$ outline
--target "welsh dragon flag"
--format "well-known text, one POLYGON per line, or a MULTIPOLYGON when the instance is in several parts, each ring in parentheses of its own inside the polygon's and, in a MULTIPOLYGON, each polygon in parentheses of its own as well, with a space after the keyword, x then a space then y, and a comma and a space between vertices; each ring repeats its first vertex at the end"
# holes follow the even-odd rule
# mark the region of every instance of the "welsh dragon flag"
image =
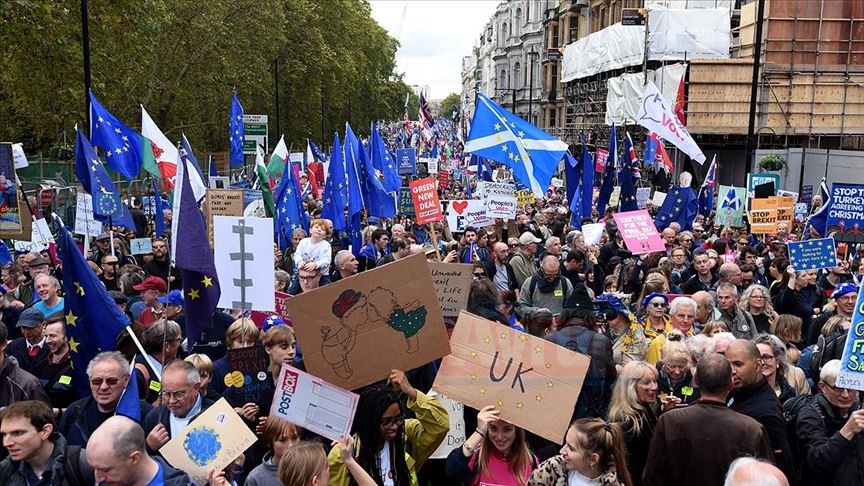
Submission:
POLYGON ((142 105, 142 134, 143 166, 145 170, 163 181, 166 191, 174 190, 177 167, 178 150, 162 132, 149 115, 142 105))
POLYGON ((263 194, 265 205, 270 215, 275 217, 275 207, 274 198, 270 186, 269 176, 267 167, 264 164, 264 155, 259 145, 256 149, 256 173, 259 179, 260 188, 263 194))
POLYGON ((287 147, 284 141, 284 134, 277 144, 272 154, 266 169, 268 174, 273 180, 270 185, 276 186, 273 182, 280 180, 284 171, 289 156, 287 147))

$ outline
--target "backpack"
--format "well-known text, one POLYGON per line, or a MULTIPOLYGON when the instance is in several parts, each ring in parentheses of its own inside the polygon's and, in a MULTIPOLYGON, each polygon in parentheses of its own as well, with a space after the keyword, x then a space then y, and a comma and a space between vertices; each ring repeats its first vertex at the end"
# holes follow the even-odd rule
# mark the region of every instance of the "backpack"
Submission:
POLYGON ((816 382, 818 382, 822 367, 829 361, 833 359, 842 359, 842 356, 848 332, 847 330, 841 330, 827 336, 820 335, 813 349, 810 360, 810 368, 811 378, 816 382))
POLYGON ((814 407, 818 412, 824 424, 825 418, 821 407, 816 404, 817 395, 802 395, 787 400, 783 405, 783 416, 785 425, 786 433, 792 454, 793 464, 802 464, 804 459, 803 446, 798 439, 796 431, 796 422, 801 410, 807 407, 814 407))

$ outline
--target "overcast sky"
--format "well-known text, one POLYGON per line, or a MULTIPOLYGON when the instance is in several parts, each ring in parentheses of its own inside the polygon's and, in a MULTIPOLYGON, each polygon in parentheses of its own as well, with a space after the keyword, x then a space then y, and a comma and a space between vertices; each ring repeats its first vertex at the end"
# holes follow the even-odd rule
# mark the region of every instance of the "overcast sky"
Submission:
POLYGON ((500 0, 371 0, 372 14, 376 21, 400 42, 401 46, 396 56, 398 71, 404 73, 406 84, 429 85, 431 89, 431 99, 441 99, 452 92, 461 93, 461 58, 470 54, 484 26, 494 12, 500 0))

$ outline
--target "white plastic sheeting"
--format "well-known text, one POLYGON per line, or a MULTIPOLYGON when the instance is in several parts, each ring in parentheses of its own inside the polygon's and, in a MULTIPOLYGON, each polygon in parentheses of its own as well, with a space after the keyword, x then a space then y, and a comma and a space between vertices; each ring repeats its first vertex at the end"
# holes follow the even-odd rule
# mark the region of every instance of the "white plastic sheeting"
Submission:
POLYGON ((660 8, 677 9, 698 9, 719 8, 728 10, 732 10, 733 0, 647 0, 646 7, 650 9, 660 8))
MULTIPOLYGON (((606 115, 605 120, 607 125, 614 123, 618 125, 626 124, 634 124, 641 104, 644 92, 643 73, 628 73, 607 80, 607 86, 606 115)), ((677 63, 662 67, 657 70, 650 70, 647 77, 659 88, 666 99, 674 101, 677 97, 678 86, 686 71, 686 63, 677 63)))
POLYGON ((561 81, 566 82, 594 75, 598 73, 630 66, 641 65, 644 57, 644 41, 645 33, 644 26, 623 26, 617 23, 580 39, 565 48, 562 64, 561 81))
POLYGON ((651 10, 648 17, 649 31, 649 58, 653 60, 675 60, 701 58, 728 59, 729 55, 731 36, 730 31, 731 27, 730 10, 721 8, 713 9, 661 9, 651 10))
MULTIPOLYGON (((687 9, 658 9, 649 11, 649 60, 680 60, 700 58, 729 58, 731 13, 728 8, 691 8, 687 9)), ((623 26, 619 23, 591 34, 565 47, 560 80, 564 83, 612 70, 642 64, 644 59, 645 26, 623 26)))

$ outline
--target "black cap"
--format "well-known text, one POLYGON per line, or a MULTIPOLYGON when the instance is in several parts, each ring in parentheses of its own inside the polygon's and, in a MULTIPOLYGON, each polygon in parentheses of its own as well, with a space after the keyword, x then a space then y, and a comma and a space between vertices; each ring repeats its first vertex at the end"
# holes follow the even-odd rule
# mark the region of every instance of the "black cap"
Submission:
POLYGON ((594 310, 593 302, 587 288, 584 283, 580 283, 575 285, 572 292, 563 305, 564 309, 571 309, 570 314, 579 317, 584 317, 593 314, 594 310))

